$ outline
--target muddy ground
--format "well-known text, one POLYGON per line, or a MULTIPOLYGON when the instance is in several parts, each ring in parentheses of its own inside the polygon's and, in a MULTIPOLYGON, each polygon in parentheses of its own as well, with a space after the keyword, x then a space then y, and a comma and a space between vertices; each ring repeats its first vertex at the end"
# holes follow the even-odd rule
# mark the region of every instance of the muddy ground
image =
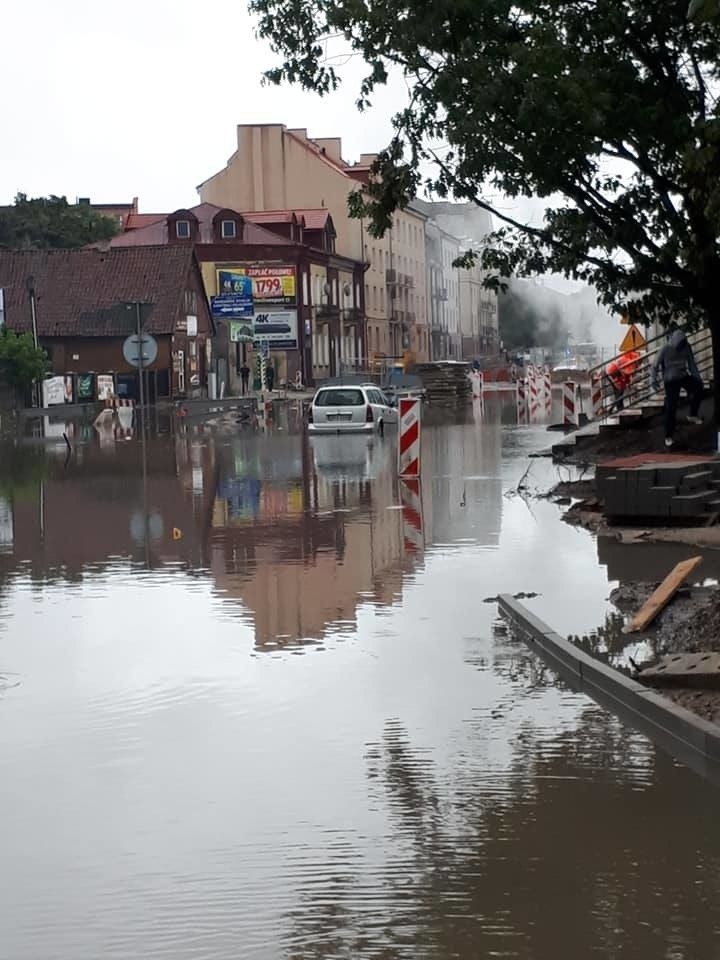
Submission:
MULTIPOLYGON (((619 614, 609 616, 607 625, 594 640, 575 638, 582 646, 602 644, 606 652, 614 649, 615 653, 645 646, 649 658, 638 666, 648 666, 665 654, 688 652, 720 652, 720 589, 715 587, 695 589, 685 588, 678 592, 668 606, 656 619, 648 632, 642 635, 622 635, 622 624, 639 610, 658 584, 635 582, 621 584, 609 597, 619 614)), ((607 525, 601 505, 595 495, 594 479, 560 482, 548 495, 560 505, 570 505, 562 518, 568 523, 583 527, 601 535, 615 537, 622 542, 681 543, 701 547, 720 547, 720 527, 663 527, 627 528, 607 525)), ((663 695, 711 722, 720 723, 720 690, 658 688, 663 695)), ((596 656, 598 650, 588 649, 596 656)))
MULTIPOLYGON (((652 653, 651 658, 637 666, 647 666, 666 654, 689 652, 720 652, 720 589, 715 588, 680 590, 666 609, 659 614, 648 633, 642 635, 652 653)), ((712 722, 720 724, 720 690, 710 689, 657 687, 658 691, 678 704, 712 722)), ((648 598, 657 585, 644 583, 626 583, 615 589, 610 596, 611 601, 622 614, 629 617, 637 611, 648 598)), ((632 639, 641 640, 640 635, 632 635, 632 639)))
MULTIPOLYGON (((643 665, 648 666, 663 655, 678 652, 720 651, 720 588, 697 590, 684 589, 677 594, 666 609, 657 617, 650 631, 641 637, 635 634, 633 640, 646 642, 652 657, 643 665)), ((560 505, 570 504, 563 518, 567 522, 606 536, 613 536, 624 542, 673 542, 708 547, 720 547, 720 527, 694 527, 684 528, 662 527, 640 528, 612 527, 607 524, 600 504, 595 495, 594 479, 560 482, 548 495, 560 505)), ((658 688, 663 695, 711 722, 720 723, 720 690, 658 688)), ((658 584, 624 583, 612 592, 610 599, 624 620, 639 610, 658 584)), ((608 634, 620 635, 622 618, 612 616, 608 634)), ((615 635, 615 643, 621 646, 624 641, 615 635)), ((628 635, 628 648, 632 641, 628 635)), ((609 639, 603 635, 603 643, 609 639)))

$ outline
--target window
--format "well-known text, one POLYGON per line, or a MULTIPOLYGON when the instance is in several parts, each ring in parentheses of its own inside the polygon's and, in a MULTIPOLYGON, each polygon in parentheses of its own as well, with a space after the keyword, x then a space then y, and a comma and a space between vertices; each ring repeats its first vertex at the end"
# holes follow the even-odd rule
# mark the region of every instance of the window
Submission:
POLYGON ((193 290, 185 290, 185 314, 197 315, 198 312, 197 307, 197 293, 193 290))
POLYGON ((237 234, 236 222, 233 220, 222 220, 221 225, 221 234, 222 238, 227 239, 235 238, 237 234))
POLYGON ((176 223, 176 234, 177 238, 184 239, 189 239, 191 234, 190 227, 190 220, 178 220, 176 223))
POLYGON ((365 402, 363 394, 360 389, 326 389, 320 391, 315 398, 314 405, 318 407, 349 406, 361 406, 365 402))

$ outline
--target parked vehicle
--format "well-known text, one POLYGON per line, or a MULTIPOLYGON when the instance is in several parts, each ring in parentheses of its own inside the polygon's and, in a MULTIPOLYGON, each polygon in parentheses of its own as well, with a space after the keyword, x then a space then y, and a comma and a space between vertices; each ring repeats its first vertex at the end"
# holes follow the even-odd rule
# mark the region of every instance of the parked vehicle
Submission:
POLYGON ((371 433, 376 431, 382 434, 386 426, 397 422, 397 412, 382 391, 375 384, 354 384, 350 385, 333 385, 320 388, 316 393, 308 412, 308 431, 314 434, 329 433, 371 433))

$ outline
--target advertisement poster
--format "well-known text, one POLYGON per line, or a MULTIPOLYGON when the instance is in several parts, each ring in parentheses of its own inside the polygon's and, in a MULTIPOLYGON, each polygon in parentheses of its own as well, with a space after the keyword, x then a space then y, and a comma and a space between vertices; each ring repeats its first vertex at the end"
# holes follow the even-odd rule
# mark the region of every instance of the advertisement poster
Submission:
POLYGON ((97 374, 97 395, 99 400, 111 399, 114 394, 114 377, 110 374, 97 374))
POLYGON ((64 380, 64 395, 66 403, 73 403, 74 399, 74 391, 73 376, 71 375, 65 375, 64 380))
POLYGON ((261 346, 266 343, 271 350, 293 350, 298 348, 297 311, 293 310, 254 313, 253 318, 254 340, 261 346))
POLYGON ((250 284, 249 294, 257 309, 267 305, 294 305, 296 301, 296 276, 295 267, 290 265, 242 265, 217 270, 217 284, 218 294, 222 296, 239 295, 248 296, 248 287, 241 284, 250 284))
POLYGON ((46 407, 65 403, 65 388, 63 376, 56 376, 43 381, 42 385, 43 399, 43 405, 46 407))
POLYGON ((78 402, 86 401, 94 399, 94 378, 92 374, 79 374, 77 378, 77 398, 78 402))
POLYGON ((238 319, 229 321, 229 338, 231 342, 251 342, 253 339, 254 329, 252 317, 244 320, 238 319))

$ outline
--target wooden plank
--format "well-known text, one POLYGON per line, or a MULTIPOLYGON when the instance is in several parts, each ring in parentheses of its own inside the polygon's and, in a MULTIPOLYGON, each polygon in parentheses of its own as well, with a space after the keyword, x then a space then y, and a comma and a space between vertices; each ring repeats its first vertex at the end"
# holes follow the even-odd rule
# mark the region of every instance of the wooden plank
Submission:
POLYGON ((626 633, 638 632, 644 630, 670 601, 676 592, 684 582, 702 562, 702 557, 696 557, 680 562, 676 566, 644 604, 624 631, 626 633))

